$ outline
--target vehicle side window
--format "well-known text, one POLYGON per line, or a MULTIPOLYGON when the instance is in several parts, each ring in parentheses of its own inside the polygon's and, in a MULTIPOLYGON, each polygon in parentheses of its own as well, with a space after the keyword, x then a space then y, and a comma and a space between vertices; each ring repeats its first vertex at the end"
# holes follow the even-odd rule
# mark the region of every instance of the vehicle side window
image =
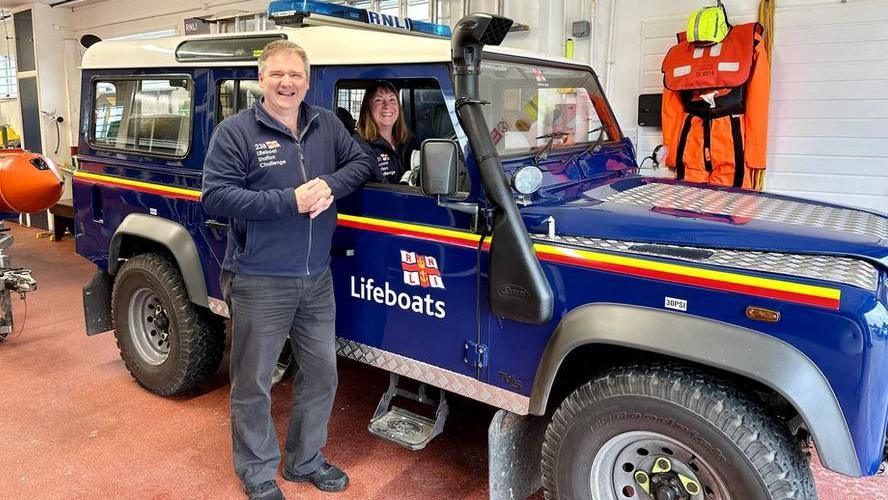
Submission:
MULTIPOLYGON (((397 89, 404 120, 412 138, 413 145, 418 149, 423 140, 434 138, 443 139, 456 139, 456 135, 443 94, 437 81, 432 79, 416 78, 414 79, 386 79, 397 89)), ((342 80, 337 82, 333 110, 349 132, 358 136, 357 125, 361 117, 361 108, 366 92, 378 80, 342 80)), ((415 185, 416 180, 415 176, 411 181, 395 183, 369 183, 376 186, 398 190, 419 190, 415 185)), ((469 192, 469 179, 463 162, 460 174, 461 183, 460 191, 469 192)), ((405 154, 404 162, 409 162, 409 155, 405 154)), ((405 169, 409 169, 412 165, 401 165, 405 169)))
POLYGON ((250 108, 262 98, 262 93, 257 80, 222 80, 219 84, 217 95, 219 100, 216 104, 216 124, 229 117, 239 112, 250 108))
POLYGON ((93 125, 90 132, 90 141, 97 148, 133 151, 166 156, 184 157, 189 152, 191 136, 193 85, 188 77, 158 79, 128 78, 95 80, 94 85, 93 125))
POLYGON ((428 138, 455 138, 455 132, 441 91, 437 89, 429 89, 417 88, 410 91, 409 95, 403 97, 412 105, 405 110, 409 120, 414 124, 413 130, 421 140, 428 138))
MULTIPOLYGON (((431 138, 456 138, 451 119, 438 83, 431 79, 389 79, 400 90, 399 96, 408 128, 419 142, 431 138)), ((377 80, 351 80, 347 81, 338 81, 336 89, 336 101, 333 110, 346 126, 347 130, 354 133, 354 126, 360 117, 361 104, 365 94, 365 89, 377 80)))

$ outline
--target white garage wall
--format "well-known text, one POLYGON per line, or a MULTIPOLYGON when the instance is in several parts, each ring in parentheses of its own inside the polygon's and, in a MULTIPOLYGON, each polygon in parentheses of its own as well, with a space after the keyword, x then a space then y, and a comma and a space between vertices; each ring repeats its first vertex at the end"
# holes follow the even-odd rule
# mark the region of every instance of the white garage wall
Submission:
POLYGON ((56 123, 48 116, 40 115, 43 153, 53 159, 57 164, 70 166, 70 146, 77 143, 71 140, 76 137, 76 129, 79 122, 77 115, 71 115, 66 82, 63 77, 67 72, 68 67, 76 67, 66 56, 66 46, 76 43, 71 38, 66 26, 70 23, 70 13, 41 4, 35 4, 31 7, 32 13, 37 69, 37 80, 39 87, 39 108, 41 112, 54 113, 65 120, 59 124, 57 133, 56 123))
POLYGON ((781 10, 775 22, 779 31, 775 38, 769 146, 771 169, 766 180, 769 190, 863 206, 888 211, 888 0, 874 0, 825 6, 816 10, 798 8, 781 10))
MULTIPOLYGON (((773 59, 766 190, 888 211, 888 0, 850 0, 846 2, 784 0, 777 3, 773 59)), ((639 93, 659 92, 662 84, 659 68, 666 51, 675 39, 673 33, 683 30, 688 14, 700 4, 695 1, 654 2, 646 0, 619 0, 616 10, 616 46, 609 97, 628 136, 636 138, 640 156, 647 154, 661 139, 659 128, 637 127, 637 97, 639 93)), ((731 18, 736 24, 756 19, 757 1, 725 1, 731 18)))

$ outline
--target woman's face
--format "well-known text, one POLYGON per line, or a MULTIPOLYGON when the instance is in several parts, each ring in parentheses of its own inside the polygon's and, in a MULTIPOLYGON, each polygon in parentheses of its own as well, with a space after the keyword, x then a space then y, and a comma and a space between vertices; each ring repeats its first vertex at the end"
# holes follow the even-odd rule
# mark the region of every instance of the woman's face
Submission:
POLYGON ((387 129, 393 127, 399 116, 399 107, 397 95, 386 89, 378 89, 371 102, 371 116, 377 127, 387 129))

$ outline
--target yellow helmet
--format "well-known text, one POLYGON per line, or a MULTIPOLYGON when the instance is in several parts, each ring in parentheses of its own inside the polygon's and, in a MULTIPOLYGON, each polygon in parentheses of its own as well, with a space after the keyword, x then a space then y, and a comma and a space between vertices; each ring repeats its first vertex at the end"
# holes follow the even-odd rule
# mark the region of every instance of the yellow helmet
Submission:
POLYGON ((730 27, 726 17, 726 12, 720 4, 719 6, 706 7, 696 10, 689 18, 686 31, 686 35, 688 42, 701 44, 718 43, 722 41, 728 34, 730 27))

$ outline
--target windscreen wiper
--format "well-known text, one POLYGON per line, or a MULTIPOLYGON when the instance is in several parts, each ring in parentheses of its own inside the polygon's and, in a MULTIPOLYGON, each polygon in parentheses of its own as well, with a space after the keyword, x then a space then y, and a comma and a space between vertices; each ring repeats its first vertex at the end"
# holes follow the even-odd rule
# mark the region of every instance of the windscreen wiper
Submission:
POLYGON ((556 131, 536 137, 536 139, 548 139, 546 144, 534 157, 534 165, 539 167, 539 161, 546 160, 556 138, 562 138, 571 134, 561 131, 556 131))
POLYGON ((601 126, 591 130, 587 134, 588 136, 598 131, 598 136, 594 142, 580 153, 576 154, 568 160, 567 164, 568 163, 572 162, 583 156, 596 153, 600 148, 603 143, 604 133, 607 127, 601 126))
POLYGON ((587 134, 588 136, 598 131, 598 135, 594 143, 584 150, 583 155, 592 154, 598 151, 603 143, 604 133, 606 129, 603 125, 591 130, 587 134))

